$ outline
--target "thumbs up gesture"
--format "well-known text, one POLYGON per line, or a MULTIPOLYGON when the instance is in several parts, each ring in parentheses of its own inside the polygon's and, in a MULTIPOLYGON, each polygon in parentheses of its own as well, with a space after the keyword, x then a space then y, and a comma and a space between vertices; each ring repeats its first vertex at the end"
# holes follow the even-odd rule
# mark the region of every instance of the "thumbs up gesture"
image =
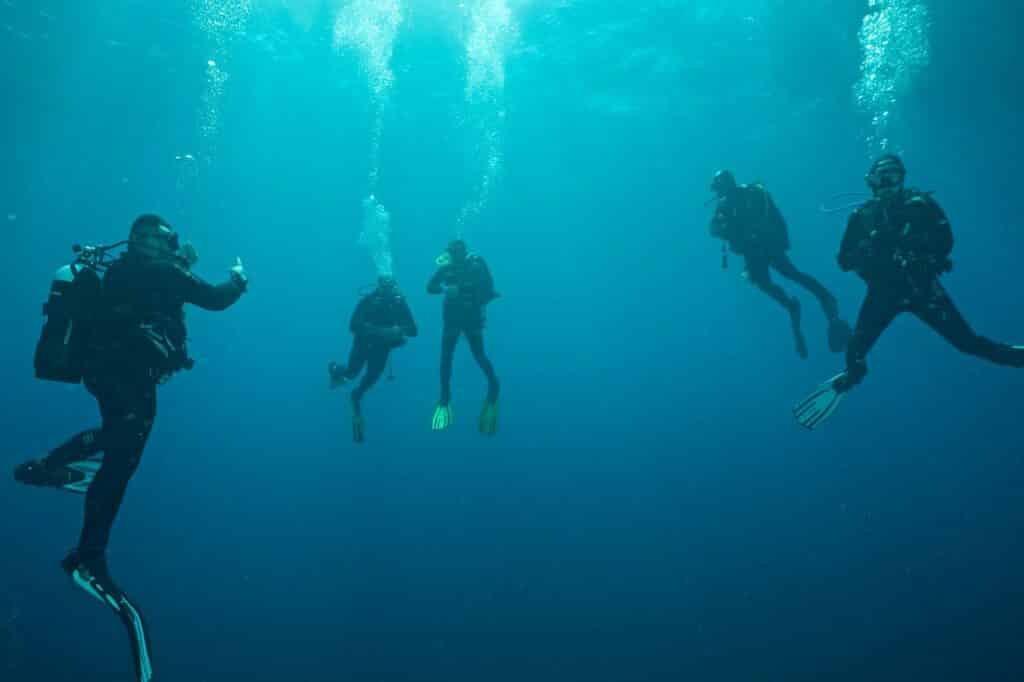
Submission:
POLYGON ((243 291, 247 290, 249 280, 243 264, 241 258, 236 258, 236 263, 230 269, 230 275, 232 279, 243 291))

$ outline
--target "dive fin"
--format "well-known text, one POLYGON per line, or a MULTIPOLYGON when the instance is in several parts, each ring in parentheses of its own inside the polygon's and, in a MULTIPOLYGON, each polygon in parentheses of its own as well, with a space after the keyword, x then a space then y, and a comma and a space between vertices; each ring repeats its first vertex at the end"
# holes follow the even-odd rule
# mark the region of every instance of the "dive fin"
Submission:
POLYGON ((488 436, 492 436, 496 435, 498 422, 498 411, 496 402, 489 400, 485 402, 478 421, 479 432, 483 435, 488 436))
POLYGON ((77 552, 73 551, 69 556, 62 561, 62 566, 77 587, 113 610, 127 630, 130 638, 137 682, 151 682, 153 678, 153 670, 146 625, 140 611, 113 581, 107 569, 105 559, 101 558, 87 562, 80 559, 77 552))
POLYGON ((809 430, 813 430, 833 415, 838 408, 846 392, 837 387, 846 376, 844 372, 823 383, 805 399, 796 404, 793 408, 793 416, 799 424, 809 430))
POLYGON ((61 486, 62 489, 76 493, 85 494, 103 464, 103 455, 99 454, 89 459, 77 462, 67 465, 67 469, 81 474, 82 478, 76 481, 71 481, 61 486))
POLYGON ((435 409, 432 420, 432 431, 442 431, 448 429, 454 421, 453 412, 450 404, 439 403, 435 409))
POLYGON ((103 454, 98 454, 86 459, 62 465, 54 465, 45 461, 29 461, 18 466, 14 472, 14 478, 19 482, 29 485, 61 489, 77 493, 86 493, 88 489, 102 465, 103 461, 103 454))

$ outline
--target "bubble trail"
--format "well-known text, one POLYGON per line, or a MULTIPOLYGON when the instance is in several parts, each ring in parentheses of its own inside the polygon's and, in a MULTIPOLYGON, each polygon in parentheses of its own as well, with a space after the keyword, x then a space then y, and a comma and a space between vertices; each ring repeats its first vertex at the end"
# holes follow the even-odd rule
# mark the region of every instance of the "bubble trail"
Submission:
POLYGON ((359 238, 359 243, 367 247, 371 254, 378 276, 393 276, 393 259, 391 247, 391 221, 390 214, 377 200, 374 196, 370 194, 363 202, 363 228, 359 238))
POLYGON ((363 227, 358 242, 367 247, 379 276, 393 276, 393 264, 390 215, 374 196, 380 177, 380 151, 384 120, 394 82, 394 75, 391 64, 395 40, 403 19, 402 8, 397 0, 354 0, 338 14, 334 29, 334 46, 336 50, 352 50, 358 55, 371 92, 373 115, 371 134, 368 186, 370 194, 363 202, 363 227))
POLYGON ((870 132, 867 138, 868 154, 874 156, 893 149, 891 139, 893 123, 903 96, 907 93, 915 78, 930 62, 929 30, 930 18, 927 6, 918 0, 868 0, 868 10, 859 32, 859 39, 862 51, 861 76, 853 88, 857 104, 870 118, 870 132))
POLYGON ((212 53, 206 62, 206 78, 200 106, 199 119, 201 147, 200 156, 208 162, 214 158, 221 127, 221 109, 224 92, 229 76, 223 65, 226 61, 230 45, 237 38, 244 36, 252 8, 252 0, 193 0, 193 19, 210 41, 212 53))
POLYGON ((404 16, 398 0, 356 0, 343 8, 336 19, 334 33, 334 45, 337 50, 350 49, 358 54, 372 94, 374 114, 371 138, 369 189, 371 193, 375 190, 379 178, 380 148, 384 116, 393 86, 394 76, 391 66, 394 43, 404 16))
POLYGON ((488 203, 503 170, 504 160, 503 146, 505 115, 505 70, 508 51, 518 36, 518 28, 506 0, 467 0, 461 6, 467 21, 465 56, 467 70, 465 96, 467 113, 466 122, 471 136, 472 162, 478 166, 479 178, 472 197, 463 206, 456 224, 456 233, 460 238, 477 221, 488 203))

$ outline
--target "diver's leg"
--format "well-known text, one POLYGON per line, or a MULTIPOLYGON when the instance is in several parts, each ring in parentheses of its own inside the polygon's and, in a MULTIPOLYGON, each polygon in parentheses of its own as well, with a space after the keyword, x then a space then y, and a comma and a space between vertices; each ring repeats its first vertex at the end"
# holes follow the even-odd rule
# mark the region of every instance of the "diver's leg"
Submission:
POLYGON ((846 376, 843 382, 845 391, 860 383, 867 374, 866 357, 884 331, 901 311, 898 292, 889 291, 870 288, 861 307, 857 322, 846 353, 847 360, 846 376))
POLYGON ((331 362, 328 367, 331 389, 336 388, 356 378, 362 370, 367 361, 368 345, 361 338, 356 337, 353 341, 347 364, 341 365, 335 362, 331 362))
POLYGON ((150 641, 148 635, 148 629, 141 610, 115 582, 110 574, 104 554, 86 559, 75 549, 61 563, 62 568, 72 579, 75 585, 100 602, 113 610, 120 620, 129 635, 137 682, 152 682, 154 673, 150 641))
POLYGON ((69 466, 89 459, 102 451, 101 429, 92 429, 78 434, 52 451, 42 460, 30 460, 19 465, 14 471, 14 478, 23 484, 51 487, 66 488, 85 480, 86 475, 80 471, 68 467, 69 466))
POLYGON ((979 357, 1000 365, 1020 368, 1024 367, 1024 347, 998 343, 975 333, 958 310, 945 288, 937 280, 932 283, 930 294, 926 300, 914 306, 913 312, 923 321, 961 352, 979 357))
POLYGON ((156 415, 156 384, 147 377, 114 378, 97 393, 103 417, 102 439, 104 448, 104 461, 86 495, 84 521, 79 546, 79 556, 84 560, 102 556, 106 549, 112 527, 130 480, 139 463, 156 415))
POLYGON ((451 397, 451 381, 453 369, 453 362, 454 352, 461 334, 461 328, 446 325, 442 337, 442 343, 440 369, 441 391, 440 404, 446 406, 450 403, 451 397))
POLYGON ((771 265, 779 274, 806 289, 816 297, 824 313, 829 320, 835 319, 838 315, 838 306, 837 299, 815 278, 797 269, 787 254, 783 252, 772 256, 771 265))
POLYGON ((386 348, 378 347, 367 347, 364 357, 367 366, 367 370, 360 384, 351 394, 351 400, 353 415, 352 422, 353 438, 356 443, 363 443, 365 435, 365 423, 361 413, 361 401, 368 390, 376 384, 385 371, 390 351, 386 348))
POLYGON ((772 281, 770 270, 770 260, 768 256, 759 255, 755 257, 747 256, 745 273, 748 280, 755 286, 785 308, 790 315, 791 327, 798 355, 802 358, 808 357, 806 341, 803 335, 801 325, 801 307, 798 299, 794 297, 789 297, 781 287, 772 281))
POLYGON ((348 362, 344 370, 344 376, 349 380, 355 379, 363 369, 367 362, 369 353, 369 347, 361 338, 355 338, 349 355, 348 362))
POLYGON ((62 560, 62 566, 78 587, 113 610, 129 633, 137 682, 150 682, 153 678, 151 650, 145 621, 140 610, 114 582, 107 567, 105 552, 111 528, 123 498, 128 482, 138 465, 156 413, 156 384, 147 377, 125 378, 98 381, 98 387, 89 386, 100 402, 103 422, 104 461, 86 495, 85 518, 79 547, 62 560))
POLYGON ((367 370, 362 380, 359 385, 352 393, 352 401, 354 413, 358 416, 361 412, 361 401, 367 391, 375 385, 383 374, 386 368, 389 355, 389 351, 385 348, 377 348, 370 350, 367 354, 367 370))
POLYGON ((767 257, 752 257, 748 256, 746 260, 745 275, 749 282, 784 307, 787 311, 792 312, 796 299, 789 296, 782 287, 772 281, 769 266, 770 262, 767 257))
POLYGON ((487 356, 485 350, 483 333, 482 328, 471 332, 467 332, 467 338, 474 358, 485 375, 488 381, 488 385, 487 402, 492 403, 497 401, 500 389, 500 383, 495 371, 493 365, 487 356))
POLYGON ((63 466, 91 458, 103 450, 102 443, 102 429, 91 429, 78 434, 51 452, 45 459, 45 463, 56 466, 63 466))

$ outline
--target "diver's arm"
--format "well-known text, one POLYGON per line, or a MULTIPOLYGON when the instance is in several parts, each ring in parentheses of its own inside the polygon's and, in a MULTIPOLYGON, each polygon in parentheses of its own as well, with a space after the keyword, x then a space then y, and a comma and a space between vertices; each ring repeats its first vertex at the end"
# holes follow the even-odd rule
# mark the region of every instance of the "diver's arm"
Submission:
POLYGON ((945 259, 951 255, 954 244, 954 236, 948 219, 943 209, 933 198, 929 197, 926 199, 930 212, 929 220, 932 226, 932 246, 935 254, 939 257, 945 259))
POLYGON ((952 266, 950 258, 954 241, 953 234, 946 215, 936 201, 930 195, 918 194, 907 204, 911 211, 907 224, 901 234, 900 246, 903 258, 929 267, 938 272, 948 272, 952 266))
POLYGON ((840 269, 845 272, 855 269, 863 263, 867 237, 862 222, 860 212, 856 210, 849 218, 837 259, 840 269))
POLYGON ((428 283, 427 288, 427 293, 433 295, 438 295, 443 293, 443 285, 448 273, 448 266, 441 266, 428 283))
POLYGON ((354 310, 350 320, 349 329, 353 335, 359 336, 368 334, 372 326, 366 322, 366 313, 368 306, 368 302, 366 298, 362 298, 359 302, 354 310))
POLYGON ((481 292, 480 301, 481 304, 486 304, 500 297, 495 290, 494 280, 489 267, 484 259, 478 257, 479 273, 479 291, 481 292))
POLYGON ((222 311, 236 303, 245 291, 244 286, 234 278, 218 285, 213 285, 190 272, 175 266, 175 285, 182 290, 184 300, 205 310, 214 311, 222 311))
POLYGON ((363 327, 362 331, 358 335, 362 336, 366 338, 381 340, 390 340, 395 336, 394 327, 382 327, 367 323, 363 327))
POLYGON ((367 339, 384 340, 390 340, 395 336, 394 326, 379 326, 368 321, 370 309, 372 305, 372 295, 362 299, 357 306, 350 321, 350 329, 354 336, 367 339))
POLYGON ((725 240, 727 236, 727 230, 728 224, 724 213, 720 207, 716 209, 716 210, 710 222, 709 229, 710 234, 713 238, 725 240))
POLYGON ((770 194, 766 190, 762 190, 762 194, 764 198, 765 206, 764 216, 784 227, 787 227, 786 220, 778 206, 770 194))

